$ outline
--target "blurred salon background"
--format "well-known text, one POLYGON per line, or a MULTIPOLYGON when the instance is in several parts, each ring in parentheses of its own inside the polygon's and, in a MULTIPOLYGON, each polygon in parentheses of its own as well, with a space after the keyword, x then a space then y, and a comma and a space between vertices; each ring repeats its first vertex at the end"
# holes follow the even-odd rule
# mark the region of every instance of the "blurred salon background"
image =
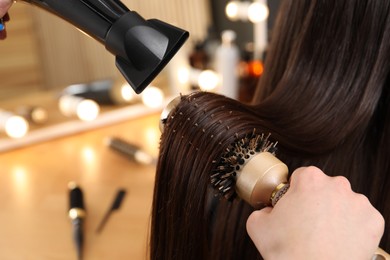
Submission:
POLYGON ((70 208, 68 182, 77 183, 84 193, 86 212, 84 229, 84 259, 147 259, 148 237, 155 169, 160 137, 159 123, 161 111, 173 97, 200 89, 220 93, 248 103, 263 71, 263 61, 267 52, 267 45, 272 35, 272 27, 280 0, 247 0, 243 1, 209 0, 123 0, 124 4, 146 19, 156 18, 188 31, 190 38, 164 69, 141 94, 136 95, 115 66, 115 57, 99 43, 60 18, 22 1, 16 1, 9 11, 10 21, 6 23, 7 39, 0 41, 0 206, 0 259, 77 259, 72 233, 72 223, 68 216, 70 208), (107 213, 118 190, 127 192, 121 206, 111 213, 102 231, 95 231, 107 213))

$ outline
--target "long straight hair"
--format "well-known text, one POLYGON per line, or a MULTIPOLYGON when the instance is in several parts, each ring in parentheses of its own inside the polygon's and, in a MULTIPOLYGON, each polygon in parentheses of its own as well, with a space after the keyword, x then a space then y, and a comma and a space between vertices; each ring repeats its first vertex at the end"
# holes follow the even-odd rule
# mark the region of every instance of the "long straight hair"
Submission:
MULTIPOLYGON (((262 259, 248 237, 245 228, 246 219, 253 210, 238 198, 231 201, 216 196, 210 182, 210 176, 215 169, 215 164, 229 145, 249 133, 270 133, 273 140, 278 141, 278 157, 287 164, 291 172, 299 166, 316 165, 330 176, 343 175, 349 179, 354 191, 365 194, 371 202, 390 224, 390 122, 390 1, 369 0, 284 0, 277 19, 265 66, 265 71, 251 105, 245 104, 216 94, 200 92, 185 96, 167 119, 161 140, 154 195, 151 232, 151 259, 262 259)), ((390 251, 390 231, 387 225, 380 247, 390 251)))

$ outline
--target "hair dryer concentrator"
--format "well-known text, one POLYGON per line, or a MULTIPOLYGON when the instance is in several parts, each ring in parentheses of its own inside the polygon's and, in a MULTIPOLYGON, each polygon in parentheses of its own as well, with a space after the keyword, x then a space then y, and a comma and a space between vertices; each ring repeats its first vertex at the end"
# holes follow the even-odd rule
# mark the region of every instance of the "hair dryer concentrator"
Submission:
POLYGON ((20 0, 44 9, 69 22, 93 38, 105 45, 106 49, 115 55, 117 67, 128 82, 137 94, 141 93, 160 72, 181 47, 189 36, 188 32, 176 27, 156 19, 145 20, 138 14, 134 11, 130 11, 121 1, 117 0, 20 0))

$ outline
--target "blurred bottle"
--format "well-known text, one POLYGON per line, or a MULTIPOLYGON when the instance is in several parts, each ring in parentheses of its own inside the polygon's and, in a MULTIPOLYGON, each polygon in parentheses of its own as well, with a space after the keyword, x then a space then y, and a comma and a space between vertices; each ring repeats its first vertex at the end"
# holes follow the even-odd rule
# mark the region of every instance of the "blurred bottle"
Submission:
POLYGON ((216 65, 216 71, 220 77, 220 84, 218 90, 219 93, 226 96, 234 99, 238 99, 238 67, 240 59, 240 52, 235 42, 236 37, 236 33, 231 30, 224 30, 221 35, 222 42, 218 47, 216 51, 215 61, 216 65))
POLYGON ((189 60, 190 62, 191 67, 198 69, 203 70, 207 69, 209 58, 204 48, 204 44, 201 42, 196 42, 192 51, 190 54, 189 60))
MULTIPOLYGON (((189 61, 191 68, 201 71, 207 69, 209 61, 209 58, 204 48, 204 44, 201 42, 196 42, 192 51, 189 56, 189 61)), ((190 86, 191 90, 199 90, 199 85, 190 83, 190 86)))
POLYGON ((242 58, 239 65, 239 95, 238 100, 244 103, 250 103, 252 99, 256 89, 259 80, 263 72, 264 68, 262 61, 254 59, 254 48, 253 43, 246 44, 242 54, 242 58))
POLYGON ((213 67, 215 63, 215 57, 216 51, 221 42, 219 34, 216 29, 213 25, 212 25, 207 28, 207 33, 205 38, 203 42, 203 47, 208 57, 208 67, 209 69, 213 68, 213 67))

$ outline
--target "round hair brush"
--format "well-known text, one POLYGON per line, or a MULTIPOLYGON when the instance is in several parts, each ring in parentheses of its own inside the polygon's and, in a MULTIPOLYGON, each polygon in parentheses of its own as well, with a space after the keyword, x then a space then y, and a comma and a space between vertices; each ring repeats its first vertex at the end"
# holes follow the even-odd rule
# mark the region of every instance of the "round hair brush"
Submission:
POLYGON ((256 134, 254 130, 253 134, 248 135, 229 146, 218 162, 214 161, 217 165, 211 176, 211 183, 219 192, 222 195, 228 199, 235 197, 235 193, 253 207, 257 209, 266 205, 270 205, 274 206, 288 189, 288 169, 285 164, 275 157, 276 144, 269 141, 269 135, 256 134))
MULTIPOLYGON (((210 178, 211 183, 217 192, 229 200, 233 199, 237 195, 256 209, 258 209, 266 205, 270 205, 274 206, 277 202, 288 189, 288 169, 285 164, 275 157, 276 147, 276 143, 269 141, 270 135, 257 134, 255 128, 252 133, 240 138, 236 136, 234 142, 229 145, 219 159, 212 161, 215 166, 210 178)), ((180 96, 173 99, 165 108, 161 114, 160 127, 162 133, 164 130, 164 125, 171 111, 179 104, 183 97, 180 96)))

